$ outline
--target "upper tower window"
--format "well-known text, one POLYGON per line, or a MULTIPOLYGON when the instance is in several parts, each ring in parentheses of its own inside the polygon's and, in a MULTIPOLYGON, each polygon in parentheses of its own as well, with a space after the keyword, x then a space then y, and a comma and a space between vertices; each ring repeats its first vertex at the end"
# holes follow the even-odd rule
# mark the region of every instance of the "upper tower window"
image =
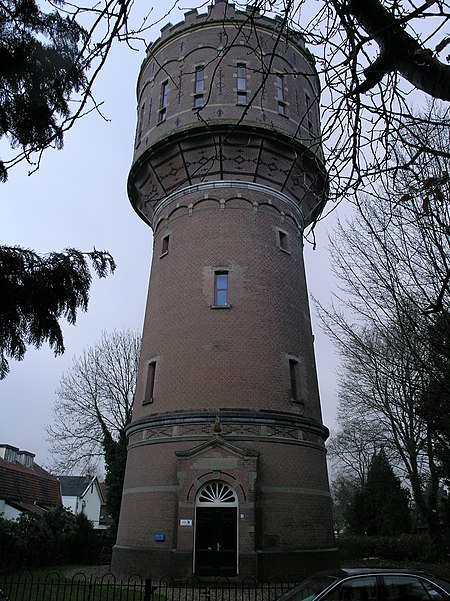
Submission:
POLYGON ((197 66, 195 70, 195 75, 194 98, 194 108, 199 108, 204 106, 205 77, 205 70, 204 66, 197 66))
POLYGON ((237 76, 236 80, 237 96, 237 105, 247 105, 247 69, 246 65, 242 63, 237 63, 237 76))
POLYGON ((161 84, 160 101, 160 105, 158 117, 158 122, 160 123, 165 121, 167 116, 168 93, 168 79, 161 84))
POLYGON ((305 94, 306 113, 307 123, 307 127, 310 133, 313 129, 312 110, 312 105, 310 96, 306 93, 305 94))
POLYGON ((281 74, 277 74, 276 79, 277 98, 278 104, 278 113, 281 115, 286 116, 286 109, 285 86, 285 77, 281 74))
POLYGON ((143 125, 144 118, 145 112, 145 102, 141 107, 141 109, 139 117, 138 136, 138 142, 140 142, 141 141, 143 125))

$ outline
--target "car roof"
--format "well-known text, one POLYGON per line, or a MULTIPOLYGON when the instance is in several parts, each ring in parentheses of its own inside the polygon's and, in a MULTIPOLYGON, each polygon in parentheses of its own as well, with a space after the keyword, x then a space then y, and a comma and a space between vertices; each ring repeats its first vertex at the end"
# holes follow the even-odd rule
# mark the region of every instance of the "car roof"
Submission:
POLYGON ((389 574, 408 575, 425 578, 433 582, 445 590, 450 594, 450 582, 445 578, 433 575, 427 572, 413 569, 397 568, 379 568, 357 567, 355 568, 343 568, 328 572, 322 572, 323 575, 328 575, 336 577, 339 579, 361 575, 376 575, 389 574))
POLYGON ((429 575, 424 572, 412 569, 398 568, 372 568, 363 567, 359 568, 341 568, 340 572, 347 575, 372 574, 376 574, 387 573, 391 574, 394 573, 423 575, 421 576, 429 575))

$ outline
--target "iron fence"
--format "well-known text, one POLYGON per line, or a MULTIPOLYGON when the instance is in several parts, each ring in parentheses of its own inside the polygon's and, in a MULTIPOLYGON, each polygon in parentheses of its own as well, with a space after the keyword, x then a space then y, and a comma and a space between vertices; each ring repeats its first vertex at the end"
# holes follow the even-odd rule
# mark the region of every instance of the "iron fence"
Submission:
POLYGON ((296 584, 277 581, 259 583, 252 579, 230 580, 226 578, 204 581, 194 577, 183 582, 175 581, 170 578, 164 578, 158 581, 143 579, 136 575, 124 580, 118 579, 112 573, 97 577, 80 572, 68 577, 55 573, 38 576, 29 572, 13 575, 0 576, 0 601, 274 601, 284 592, 296 584))

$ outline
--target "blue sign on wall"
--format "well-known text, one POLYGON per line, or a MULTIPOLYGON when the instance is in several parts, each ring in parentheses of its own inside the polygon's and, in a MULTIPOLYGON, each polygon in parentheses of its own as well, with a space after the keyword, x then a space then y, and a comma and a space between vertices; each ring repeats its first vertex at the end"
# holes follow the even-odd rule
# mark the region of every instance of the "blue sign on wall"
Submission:
POLYGON ((154 535, 154 540, 160 542, 166 541, 165 540, 165 534, 162 532, 156 532, 154 535))

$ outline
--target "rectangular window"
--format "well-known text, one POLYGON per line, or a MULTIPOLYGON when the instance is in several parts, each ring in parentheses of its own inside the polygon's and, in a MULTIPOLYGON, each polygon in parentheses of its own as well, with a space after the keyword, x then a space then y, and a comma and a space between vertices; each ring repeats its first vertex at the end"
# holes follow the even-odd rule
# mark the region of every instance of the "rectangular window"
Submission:
POLYGON ((236 80, 237 96, 237 105, 247 105, 247 70, 246 65, 242 63, 237 63, 237 76, 236 80))
POLYGON ((205 77, 205 70, 204 66, 197 66, 195 71, 194 102, 194 108, 200 108, 204 106, 205 77))
POLYGON ((6 447, 5 450, 4 459, 7 461, 11 462, 15 462, 17 457, 17 451, 13 449, 6 447))
POLYGON ((298 397, 298 362, 293 359, 289 359, 290 384, 290 388, 291 400, 299 400, 298 397))
POLYGON ((276 87, 277 93, 276 95, 278 103, 278 114, 285 116, 286 114, 286 106, 285 91, 285 87, 284 76, 280 74, 277 74, 276 79, 276 87))
POLYGON ((166 80, 161 84, 160 103, 159 113, 158 118, 158 122, 162 122, 166 120, 167 113, 168 95, 168 81, 166 80))
POLYGON ((306 114, 307 122, 307 127, 310 133, 313 129, 312 112, 312 108, 311 99, 309 95, 305 93, 306 114))
POLYGON ((246 91, 247 89, 246 72, 246 65, 241 63, 237 65, 237 90, 242 91, 246 91))
POLYGON ((164 236, 162 240, 162 242, 161 253, 160 258, 167 254, 169 249, 169 242, 170 236, 169 234, 165 236, 164 236))
POLYGON ((194 108, 200 108, 204 106, 204 96, 202 95, 195 95, 194 98, 194 108))
POLYGON ((285 101, 284 82, 284 76, 280 74, 277 74, 277 82, 276 80, 277 88, 277 99, 284 102, 285 101))
POLYGON ((279 230, 278 231, 278 236, 279 248, 285 252, 289 252, 288 235, 288 234, 283 231, 279 230))
POLYGON ((156 367, 156 362, 155 361, 148 363, 147 370, 147 377, 146 381, 144 398, 143 403, 144 404, 152 403, 153 401, 154 388, 156 367))
POLYGON ((144 119, 145 111, 145 103, 144 103, 141 108, 140 114, 139 117, 139 122, 138 137, 138 141, 140 141, 142 136, 142 131, 144 119))
POLYGON ((228 272, 222 271, 215 273, 215 293, 214 304, 217 306, 228 306, 228 272))
POLYGON ((205 89, 205 71, 204 66, 197 66, 195 72, 195 94, 200 94, 204 93, 205 89))
POLYGON ((247 94, 244 92, 237 92, 237 104, 240 105, 247 105, 247 94))

